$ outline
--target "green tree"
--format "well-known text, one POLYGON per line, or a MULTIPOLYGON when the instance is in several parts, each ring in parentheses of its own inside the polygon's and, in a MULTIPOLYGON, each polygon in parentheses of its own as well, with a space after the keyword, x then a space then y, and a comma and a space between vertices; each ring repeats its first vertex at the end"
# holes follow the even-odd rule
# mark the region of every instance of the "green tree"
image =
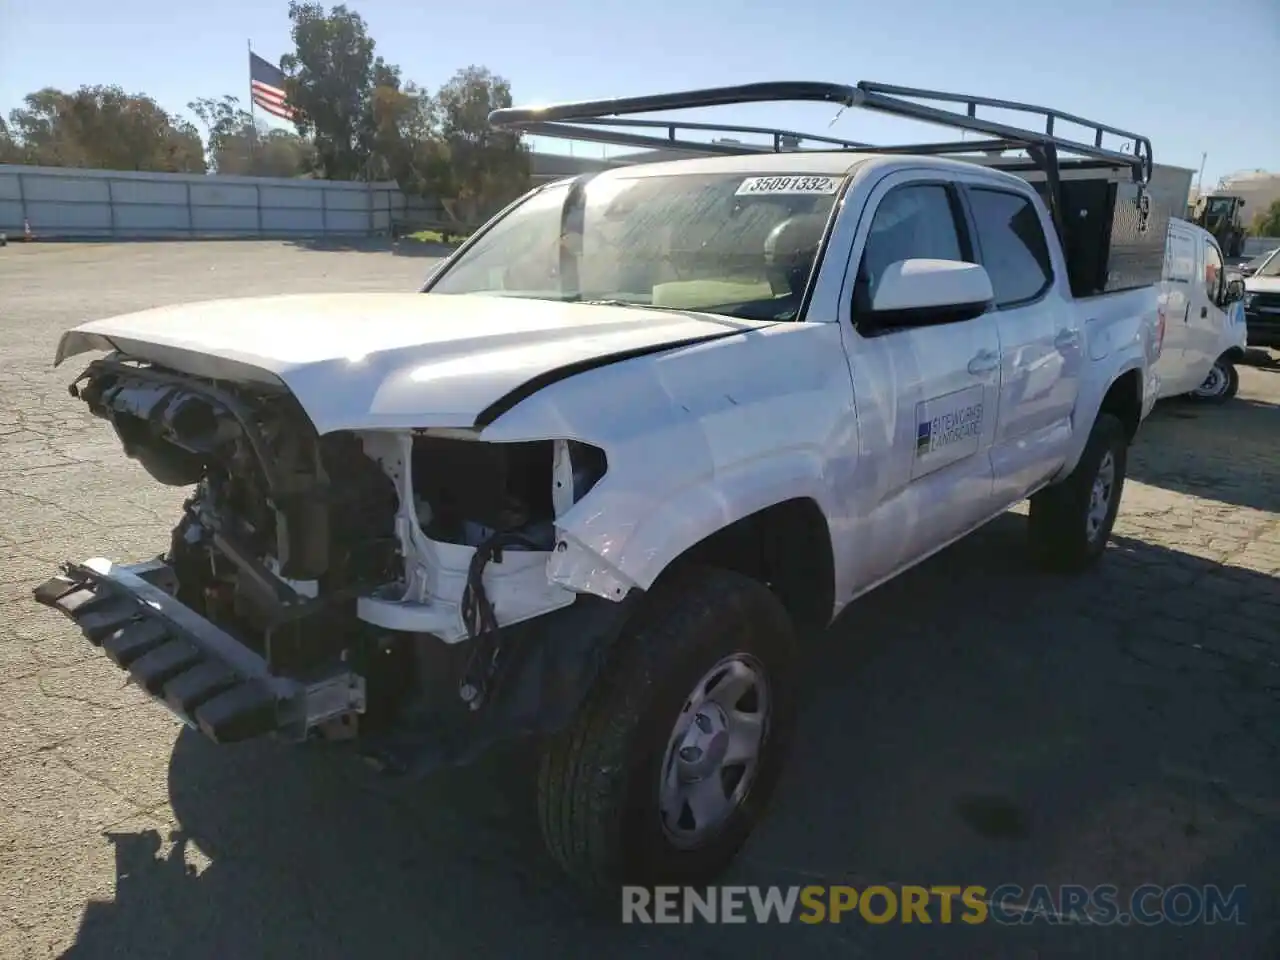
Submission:
POLYGON ((206 143, 211 167, 220 172, 227 172, 218 168, 217 157, 225 152, 230 141, 252 124, 251 114, 242 108, 238 97, 227 95, 219 99, 200 98, 188 104, 188 108, 206 128, 206 143))
POLYGON ((518 134, 492 128, 487 119, 493 110, 513 105, 509 81, 485 68, 473 65, 460 70, 435 96, 439 130, 448 164, 448 179, 442 190, 443 196, 451 201, 460 219, 473 221, 486 216, 527 190, 530 183, 530 159, 528 149, 518 134))
POLYGON ((341 3, 328 10, 320 3, 291 0, 289 10, 294 51, 281 58, 289 103, 298 111, 295 123, 299 135, 313 142, 317 173, 329 179, 394 179, 407 194, 438 196, 450 202, 462 219, 477 219, 529 189, 529 156, 518 135, 490 129, 487 116, 495 108, 511 105, 510 83, 481 66, 463 68, 433 97, 402 78, 400 68, 381 59, 361 15, 341 3))
POLYGON ((293 133, 256 124, 251 114, 242 108, 237 97, 228 95, 219 99, 201 98, 188 105, 207 130, 208 159, 211 168, 219 174, 277 177, 294 177, 309 173, 315 165, 314 148, 305 140, 293 133))
POLYGON ((423 90, 412 84, 406 84, 403 89, 396 85, 384 83, 375 87, 371 108, 369 175, 375 179, 393 179, 407 195, 439 195, 449 182, 449 158, 437 131, 438 118, 434 100, 423 90))
POLYGON ((373 147, 374 132, 373 103, 379 85, 399 89, 399 70, 374 55, 375 44, 361 15, 340 4, 327 13, 322 4, 291 1, 288 9, 295 52, 281 58, 281 68, 287 75, 287 100, 299 112, 295 123, 299 135, 313 140, 321 173, 328 179, 348 180, 366 178, 373 147))
POLYGON ((1252 222, 1250 231, 1254 236, 1269 237, 1280 237, 1280 198, 1271 203, 1267 209, 1256 214, 1252 222))
POLYGON ((3 116, 0 116, 0 163, 17 163, 22 162, 22 155, 20 147, 14 140, 9 131, 8 126, 3 116))
POLYGON ((26 163, 87 168, 167 172, 205 172, 204 146, 194 125, 166 112, 146 95, 127 94, 119 86, 85 86, 72 93, 46 87, 25 97, 24 106, 9 113, 9 151, 26 163))

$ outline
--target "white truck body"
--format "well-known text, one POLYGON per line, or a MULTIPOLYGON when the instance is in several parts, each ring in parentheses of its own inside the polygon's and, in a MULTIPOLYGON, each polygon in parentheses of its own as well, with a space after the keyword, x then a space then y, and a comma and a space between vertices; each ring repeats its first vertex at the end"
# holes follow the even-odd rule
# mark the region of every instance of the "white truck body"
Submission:
MULTIPOLYGON (((463 428, 483 443, 556 438, 584 441, 605 450, 610 470, 589 496, 557 517, 557 533, 568 548, 527 571, 529 607, 508 606, 504 618, 514 622, 546 610, 545 583, 618 600, 634 587, 647 589, 674 558, 729 523, 787 499, 812 498, 828 523, 835 562, 832 618, 852 599, 946 546, 1074 468, 1106 390, 1128 372, 1138 377, 1142 418, 1160 393, 1152 369, 1158 355, 1157 290, 1147 287, 1076 301, 1066 285, 1066 267, 1047 212, 1034 189, 1020 177, 961 161, 928 157, 784 155, 676 161, 682 172, 760 176, 775 171, 852 178, 839 207, 804 323, 769 323, 613 306, 432 293, 312 295, 181 305, 83 324, 64 335, 58 359, 107 345, 184 372, 222 379, 279 380, 296 396, 319 432, 463 428), (1053 281, 1035 301, 968 320, 863 338, 851 326, 852 281, 877 206, 894 189, 938 181, 993 188, 1025 199, 1037 212, 1053 268, 1053 281), (504 394, 539 374, 595 356, 703 338, 707 341, 608 364, 548 385, 482 428, 474 429, 475 415, 504 394), (975 406, 978 432, 922 456, 916 449, 920 425, 975 406)), ((460 581, 449 578, 450 596, 424 591, 413 602, 452 613, 446 636, 462 640, 460 581)), ((672 164, 649 164, 601 174, 597 180, 671 175, 672 164)), ((421 629, 421 618, 405 617, 404 629, 421 629)))
POLYGON ((468 760, 494 741, 537 738, 541 826, 552 856, 588 889, 614 897, 620 883, 707 883, 729 863, 763 811, 796 722, 798 649, 854 600, 1029 497, 1028 540, 1036 561, 1054 572, 1080 571, 1101 559, 1120 506, 1129 446, 1158 397, 1172 292, 1160 286, 1171 191, 1148 191, 1153 159, 1147 138, 1039 107, 873 84, 777 83, 495 112, 490 125, 636 145, 673 145, 719 155, 611 169, 534 189, 489 222, 435 270, 419 293, 273 297, 188 304, 89 322, 63 335, 56 361, 101 349, 71 388, 159 483, 193 487, 165 554, 144 564, 75 561, 33 591, 182 720, 218 743, 272 736, 352 740, 383 768, 411 773, 468 760), (995 140, 876 148, 820 136, 823 151, 783 149, 804 135, 742 127, 687 129, 773 135, 774 147, 682 141, 667 121, 634 121, 667 137, 601 133, 600 121, 624 114, 778 100, 842 103, 986 134, 995 140), (978 106, 1037 113, 1044 133, 976 118, 978 106), (1055 121, 1092 127, 1091 144, 1054 136, 1055 121), (964 111, 909 103, 904 97, 967 104, 964 111), (1105 135, 1130 141, 1132 153, 1101 146, 1105 135))

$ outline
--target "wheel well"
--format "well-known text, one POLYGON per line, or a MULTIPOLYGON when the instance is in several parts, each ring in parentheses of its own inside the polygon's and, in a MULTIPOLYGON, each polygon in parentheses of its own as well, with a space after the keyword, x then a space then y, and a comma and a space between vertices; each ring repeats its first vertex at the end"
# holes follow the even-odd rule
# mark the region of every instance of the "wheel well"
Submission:
POLYGON ((1232 363, 1237 363, 1243 360, 1246 354, 1244 350, 1237 345, 1231 347, 1223 353, 1219 359, 1232 363))
POLYGON ((689 548, 669 565, 663 576, 673 569, 691 564, 721 567, 749 576, 769 586, 785 606, 798 629, 822 629, 828 625, 834 605, 834 562, 829 527, 820 507, 811 498, 797 498, 775 504, 738 520, 689 548))
POLYGON ((1128 440, 1133 441, 1141 420, 1142 394, 1141 374, 1136 370, 1130 370, 1123 374, 1111 385, 1100 406, 1099 413, 1109 413, 1117 417, 1125 428, 1128 440))

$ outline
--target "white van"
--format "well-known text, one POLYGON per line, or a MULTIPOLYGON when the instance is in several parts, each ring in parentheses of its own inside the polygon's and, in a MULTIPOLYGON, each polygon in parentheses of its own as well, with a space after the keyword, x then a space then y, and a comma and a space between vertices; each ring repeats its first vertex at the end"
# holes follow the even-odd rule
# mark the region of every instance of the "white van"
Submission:
POLYGON ((1161 292, 1161 308, 1165 324, 1163 349, 1155 371, 1160 380, 1159 399, 1182 395, 1209 402, 1222 402, 1236 394, 1239 376, 1234 364, 1244 357, 1248 336, 1240 303, 1243 296, 1243 281, 1228 283, 1222 252, 1211 233, 1183 219, 1170 219, 1161 292))

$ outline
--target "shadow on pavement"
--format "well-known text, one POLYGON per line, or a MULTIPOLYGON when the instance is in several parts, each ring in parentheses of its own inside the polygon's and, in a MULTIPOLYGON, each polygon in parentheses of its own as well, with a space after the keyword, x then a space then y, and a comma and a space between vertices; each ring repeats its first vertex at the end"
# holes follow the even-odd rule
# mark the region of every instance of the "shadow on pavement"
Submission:
POLYGON ((1280 850, 1280 596, 1275 579, 1120 537, 1095 572, 1069 580, 1029 571, 1020 516, 1009 515, 854 604, 812 651, 805 711, 789 769, 771 811, 725 882, 762 885, 849 884, 1116 884, 1123 893, 1142 883, 1248 885, 1246 925, 1090 929, 1049 925, 870 925, 855 917, 825 925, 629 926, 585 909, 551 866, 535 829, 531 750, 518 748, 415 784, 381 779, 338 755, 273 747, 219 748, 186 731, 176 743, 170 770, 171 803, 182 830, 172 853, 155 833, 115 835, 118 879, 115 900, 88 905, 71 958, 156 957, 772 957, 799 945, 806 957, 1234 957, 1276 957, 1280 850), (186 866, 182 845, 195 845, 207 859, 202 870, 186 866))
POLYGON ((346 238, 331 238, 305 238, 288 240, 286 245, 303 250, 318 252, 391 253, 397 256, 418 257, 440 259, 452 254, 458 246, 439 243, 430 243, 407 239, 371 238, 356 237, 346 238))
POLYGON ((1271 371, 1280 371, 1280 361, 1268 348, 1251 347, 1246 350, 1244 358, 1238 363, 1257 369, 1271 371))
POLYGON ((1176 397, 1158 404, 1141 429, 1128 461, 1129 478, 1157 487, 1220 502, 1270 512, 1280 512, 1280 406, 1238 396, 1216 407, 1176 397))

